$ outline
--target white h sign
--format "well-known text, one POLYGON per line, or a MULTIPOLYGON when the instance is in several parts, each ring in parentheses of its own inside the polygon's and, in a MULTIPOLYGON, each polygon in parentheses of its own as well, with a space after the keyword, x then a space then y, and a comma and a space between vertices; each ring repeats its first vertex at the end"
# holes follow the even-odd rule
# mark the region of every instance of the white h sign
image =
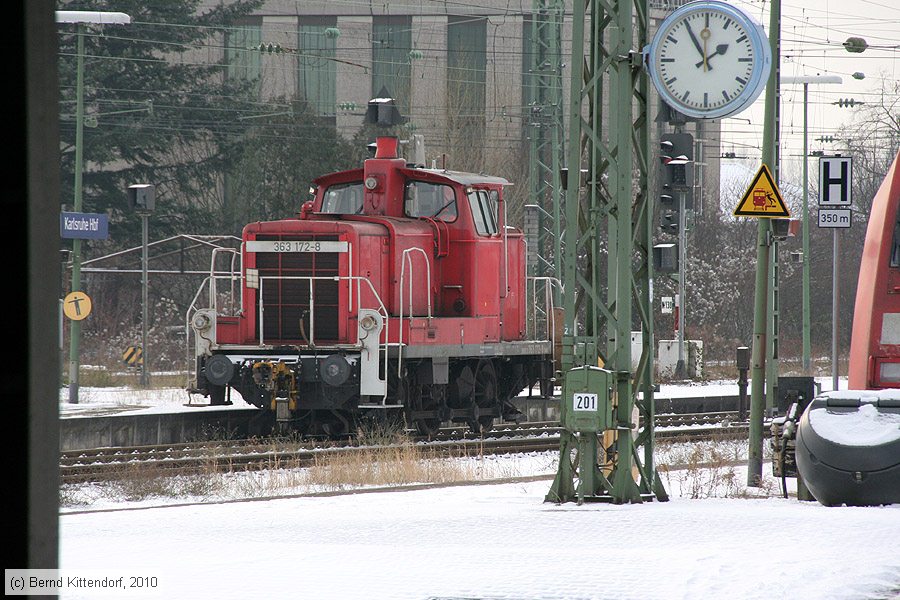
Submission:
POLYGON ((852 161, 851 157, 819 157, 819 207, 847 207, 851 206, 852 161))

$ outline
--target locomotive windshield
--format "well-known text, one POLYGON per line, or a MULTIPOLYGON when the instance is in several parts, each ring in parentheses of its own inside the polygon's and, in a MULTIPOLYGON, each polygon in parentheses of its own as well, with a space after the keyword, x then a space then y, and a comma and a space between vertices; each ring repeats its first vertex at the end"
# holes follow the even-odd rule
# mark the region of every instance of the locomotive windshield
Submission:
POLYGON ((471 190, 468 194, 469 203, 473 214, 476 230, 481 235, 488 236, 499 233, 498 210, 498 195, 496 191, 476 190, 471 190))
POLYGON ((452 187, 444 184, 435 184, 419 181, 411 181, 406 186, 404 202, 404 210, 406 215, 410 217, 427 217, 445 221, 455 221, 457 217, 457 209, 455 193, 452 187))
POLYGON ((358 214, 362 212, 363 202, 363 186, 362 182, 354 182, 331 185, 326 191, 323 198, 321 212, 333 214, 358 214))

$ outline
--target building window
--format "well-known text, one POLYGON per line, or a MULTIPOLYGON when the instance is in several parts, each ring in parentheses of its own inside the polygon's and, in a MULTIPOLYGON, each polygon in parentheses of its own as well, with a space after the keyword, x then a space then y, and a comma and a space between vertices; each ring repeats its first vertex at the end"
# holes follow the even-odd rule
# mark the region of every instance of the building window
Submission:
POLYGON ((376 97, 385 89, 396 102, 398 108, 404 117, 408 117, 410 108, 410 84, 411 74, 409 53, 411 49, 411 17, 374 17, 373 22, 373 57, 372 80, 372 97, 376 97))
POLYGON ((336 82, 337 64, 335 60, 336 48, 336 38, 325 35, 327 29, 336 27, 336 18, 316 20, 305 20, 299 25, 298 52, 298 95, 306 100, 315 114, 321 116, 334 117, 336 113, 336 82))
POLYGON ((447 78, 448 100, 448 118, 451 140, 451 150, 459 159, 464 153, 476 164, 481 162, 482 157, 479 151, 483 147, 485 123, 486 39, 486 18, 450 17, 448 21, 447 78))
POLYGON ((259 48, 261 41, 261 24, 237 24, 226 29, 225 42, 225 51, 226 73, 228 79, 253 80, 259 80, 260 75, 261 55, 259 48))

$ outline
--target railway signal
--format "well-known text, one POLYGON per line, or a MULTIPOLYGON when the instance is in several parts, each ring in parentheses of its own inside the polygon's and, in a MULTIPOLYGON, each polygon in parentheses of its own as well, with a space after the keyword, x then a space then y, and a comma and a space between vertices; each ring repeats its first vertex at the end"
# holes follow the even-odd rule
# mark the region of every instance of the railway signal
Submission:
POLYGON ((663 232, 673 234, 678 234, 679 230, 680 212, 680 207, 678 199, 669 194, 661 194, 659 199, 660 209, 660 228, 663 232))
POLYGON ((686 191, 693 187, 693 170, 692 166, 694 158, 693 137, 690 133, 664 133, 660 139, 660 160, 663 166, 662 173, 662 189, 664 194, 669 190, 677 190, 686 191))
POLYGON ((659 198, 660 212, 660 228, 664 232, 678 236, 678 242, 675 248, 677 255, 675 271, 679 269, 677 306, 682 307, 677 313, 676 322, 678 345, 678 359, 674 375, 679 378, 685 377, 684 326, 685 286, 685 274, 683 269, 686 264, 686 211, 692 204, 691 192, 693 184, 693 137, 690 133, 664 133, 660 139, 662 171, 662 190, 659 198))

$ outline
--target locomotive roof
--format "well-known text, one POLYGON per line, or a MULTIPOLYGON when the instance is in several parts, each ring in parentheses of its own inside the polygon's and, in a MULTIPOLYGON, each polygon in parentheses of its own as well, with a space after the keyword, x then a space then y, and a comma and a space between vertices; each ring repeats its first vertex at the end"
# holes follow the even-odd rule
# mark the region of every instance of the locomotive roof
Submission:
MULTIPOLYGON (((514 185, 505 178, 481 174, 440 169, 426 169, 409 166, 400 170, 406 177, 435 182, 454 183, 465 186, 471 185, 486 184, 505 186, 514 185)), ((362 168, 336 172, 321 176, 313 180, 317 186, 327 182, 346 182, 358 180, 362 180, 365 172, 362 168)))
POLYGON ((489 184, 508 186, 513 184, 504 178, 488 175, 438 169, 405 168, 400 170, 406 175, 412 177, 421 177, 422 174, 428 174, 428 179, 435 178, 442 178, 462 185, 489 184))

